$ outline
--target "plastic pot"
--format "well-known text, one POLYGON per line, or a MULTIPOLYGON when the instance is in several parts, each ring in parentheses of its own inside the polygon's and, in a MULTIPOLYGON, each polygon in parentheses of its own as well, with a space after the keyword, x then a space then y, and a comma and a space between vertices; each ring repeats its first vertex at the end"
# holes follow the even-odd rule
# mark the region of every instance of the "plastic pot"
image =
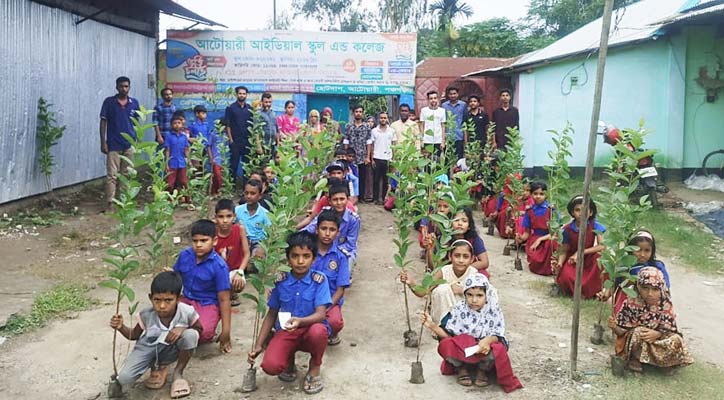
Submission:
POLYGON ((603 337, 604 333, 604 328, 602 325, 598 324, 594 324, 593 329, 592 335, 590 339, 591 343, 595 345, 600 345, 604 343, 603 337))
POLYGON ((410 347, 415 348, 419 346, 419 337, 417 332, 410 330, 409 330, 403 333, 405 347, 410 347))
POLYGON ((255 391, 257 389, 256 380, 256 367, 250 367, 246 372, 243 378, 241 389, 241 393, 247 393, 255 391))
POLYGON ((115 376, 112 376, 108 384, 107 391, 108 398, 123 398, 124 396, 123 395, 122 386, 117 380, 115 376))
POLYGON ((626 365, 625 361, 621 358, 615 355, 611 355, 610 361, 611 361, 612 374, 615 376, 620 377, 624 377, 625 375, 626 365))
POLYGON ((503 250, 503 255, 508 256, 511 254, 511 250, 509 246, 506 245, 503 250))
POLYGON ((489 226, 489 222, 488 218, 483 218, 482 221, 482 226, 486 228, 490 227, 489 226))
POLYGON ((411 375, 410 382, 414 384, 421 384, 425 382, 423 372, 423 367, 421 361, 411 362, 411 375))
POLYGON ((491 221, 491 223, 489 223, 487 231, 487 234, 491 236, 494 236, 494 231, 495 227, 494 226, 491 221))
POLYGON ((521 271, 523 270, 522 261, 519 257, 517 260, 516 258, 514 265, 515 263, 515 270, 521 271))

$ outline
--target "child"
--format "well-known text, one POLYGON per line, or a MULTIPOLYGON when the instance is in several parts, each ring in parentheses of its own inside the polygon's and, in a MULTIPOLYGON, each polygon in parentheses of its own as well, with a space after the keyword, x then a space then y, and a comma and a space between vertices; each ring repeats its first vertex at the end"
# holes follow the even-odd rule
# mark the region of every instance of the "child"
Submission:
POLYGON ((497 381, 507 393, 523 387, 513 372, 508 355, 508 344, 505 338, 505 321, 498 299, 497 292, 484 275, 478 273, 465 278, 463 285, 464 300, 457 303, 439 324, 434 323, 426 312, 421 313, 421 322, 441 339, 437 351, 443 359, 441 369, 442 375, 454 375, 457 371, 457 383, 463 386, 471 386, 484 387, 489 385, 488 375, 493 371, 497 376, 497 381), (465 349, 475 346, 479 347, 474 354, 467 356, 465 349))
POLYGON ((174 116, 171 121, 171 125, 172 131, 166 135, 164 142, 166 162, 167 180, 169 192, 173 192, 175 188, 183 189, 187 189, 188 185, 186 168, 190 149, 188 137, 182 133, 183 122, 180 117, 174 116))
POLYGON ((453 240, 461 239, 465 239, 471 244, 473 251, 473 261, 471 266, 484 275, 489 278, 489 274, 488 269, 489 265, 489 261, 486 249, 483 241, 477 231, 473 217, 472 209, 468 207, 464 207, 462 211, 456 213, 452 221, 452 226, 454 231, 453 236, 453 240))
MULTIPOLYGON (((347 185, 333 185, 329 190, 329 196, 331 207, 325 208, 333 210, 341 219, 339 230, 339 234, 336 240, 337 245, 340 251, 346 255, 350 266, 354 265, 357 255, 357 240, 359 235, 360 225, 360 217, 353 211, 347 209, 348 199, 347 185)), ((318 218, 315 218, 311 223, 304 228, 305 231, 312 233, 317 233, 318 218)))
MULTIPOLYGON (((432 252, 435 246, 435 239, 439 232, 435 223, 428 218, 425 217, 420 220, 418 241, 422 249, 421 258, 425 259, 429 268, 432 263, 432 252)), ((447 193, 437 200, 436 207, 436 213, 442 215, 447 216, 448 218, 452 217, 449 203, 446 198, 447 193)))
POLYGON ((609 318, 608 325, 614 332, 616 336, 616 354, 624 360, 632 371, 641 372, 643 363, 658 367, 667 368, 689 365, 693 362, 682 336, 677 327, 675 314, 668 291, 663 273, 655 267, 645 267, 639 271, 636 286, 637 296, 624 301, 620 310, 616 315, 609 318))
POLYGON ((350 286, 350 271, 347 257, 337 248, 336 239, 339 232, 340 218, 332 209, 321 212, 318 218, 317 235, 318 251, 311 269, 325 274, 329 287, 332 306, 328 309, 326 314, 331 333, 327 345, 338 345, 341 341, 338 334, 344 326, 341 310, 344 300, 345 289, 350 286))
POLYGON ((551 264, 552 255, 557 243, 551 240, 548 224, 552 214, 552 210, 546 199, 547 184, 541 182, 534 182, 530 186, 532 196, 534 203, 523 215, 521 224, 525 232, 521 235, 516 235, 517 244, 526 243, 526 253, 530 271, 536 274, 547 276, 553 274, 553 270, 551 264))
MULTIPOLYGON (((270 211, 273 199, 269 193, 268 194, 269 188, 267 179, 267 175, 263 171, 259 170, 260 171, 252 171, 249 175, 249 180, 259 180, 262 184, 262 192, 259 204, 268 211, 270 211)), ((238 203, 241 205, 246 203, 246 199, 243 193, 238 203)))
MULTIPOLYGON (((523 234, 522 226, 520 226, 520 219, 529 206, 532 206, 533 201, 530 197, 530 188, 527 183, 523 184, 523 190, 518 198, 514 208, 509 202, 506 196, 510 196, 512 192, 510 178, 508 178, 503 193, 498 200, 497 213, 497 224, 500 237, 507 239, 514 238, 516 233, 523 234)), ((520 180, 523 178, 516 173, 515 179, 520 180)))
POLYGON ((358 167, 355 161, 356 157, 356 153, 354 149, 355 148, 350 147, 346 149, 346 153, 347 161, 349 165, 351 171, 355 176, 359 178, 359 172, 358 167))
MULTIPOLYGON (((448 258, 451 264, 445 265, 433 275, 435 280, 443 279, 446 283, 431 287, 431 308, 432 320, 437 323, 441 321, 443 316, 448 313, 457 302, 463 299, 462 283, 470 276, 478 272, 471 264, 473 260, 473 249, 471 244, 465 239, 458 239, 453 242, 448 254, 448 258)), ((424 291, 416 291, 412 289, 417 283, 404 271, 400 276, 400 281, 410 287, 414 294, 421 298, 428 294, 424 291)))
MULTIPOLYGON (((556 263, 553 267, 557 275, 556 281, 557 285, 565 294, 572 295, 574 290, 576 275, 576 263, 578 251, 578 243, 579 233, 577 224, 583 210, 583 196, 576 196, 568 203, 567 209, 573 220, 563 228, 563 250, 556 263)), ((602 289, 603 282, 598 262, 599 253, 605 249, 603 242, 603 235, 605 228, 595 220, 597 212, 595 203, 591 200, 589 206, 589 212, 584 250, 584 260, 582 281, 582 298, 587 299, 595 297, 602 289)))
POLYGON ((262 196, 263 185, 261 181, 255 179, 251 179, 244 185, 244 197, 247 203, 237 206, 235 209, 236 219, 235 223, 241 222, 246 229, 251 257, 264 258, 264 249, 258 244, 266 238, 265 228, 271 224, 268 214, 268 210, 261 206, 259 202, 262 196))
POLYGON ((180 274, 183 282, 183 295, 181 301, 192 306, 199 315, 199 321, 203 329, 199 339, 199 343, 208 343, 213 340, 219 320, 221 320, 222 328, 218 339, 221 351, 227 353, 231 351, 230 330, 231 309, 230 304, 230 292, 231 288, 227 264, 214 249, 217 242, 216 227, 212 221, 202 218, 191 225, 191 233, 193 245, 181 251, 175 264, 173 270, 180 274))
POLYGON ((297 370, 294 363, 296 351, 310 352, 309 369, 304 379, 303 390, 308 394, 318 393, 324 388, 321 376, 321 364, 328 340, 328 327, 325 320, 327 310, 332 304, 328 285, 324 274, 311 270, 317 250, 317 240, 315 235, 305 232, 297 232, 290 235, 287 241, 286 255, 291 268, 290 272, 280 274, 268 300, 269 309, 263 321, 256 343, 256 347, 247 354, 250 364, 261 354, 273 327, 276 331, 268 344, 260 367, 269 375, 278 376, 282 381, 293 382, 297 377, 297 370), (288 313, 292 316, 283 324, 278 318, 281 313, 288 313))
POLYGON ((249 244, 245 229, 242 224, 233 223, 236 219, 235 208, 233 202, 228 199, 222 199, 215 205, 215 221, 217 229, 217 242, 213 249, 226 261, 229 271, 229 277, 232 291, 231 298, 231 306, 238 306, 240 303, 238 293, 242 292, 246 283, 245 275, 250 259, 250 255, 249 244))
MULTIPOLYGON (((322 210, 330 206, 330 195, 329 190, 335 186, 347 186, 347 193, 349 193, 349 185, 347 181, 339 178, 342 174, 342 170, 332 166, 329 173, 327 182, 328 188, 327 193, 323 195, 318 195, 318 199, 314 203, 311 209, 307 210, 308 215, 296 225, 296 229, 299 230, 303 229, 309 225, 319 214, 322 210)), ((356 213, 357 209, 355 205, 352 204, 348 196, 348 200, 345 207, 351 211, 356 213)))
POLYGON ((202 105, 197 105, 194 109, 196 120, 189 126, 190 136, 192 139, 198 137, 204 145, 205 152, 207 153, 208 161, 206 168, 211 171, 212 177, 212 183, 211 192, 214 196, 218 195, 223 180, 221 167, 222 162, 218 146, 218 137, 214 130, 210 130, 207 119, 207 109, 202 105))
MULTIPOLYGON (((348 172, 348 165, 346 161, 342 160, 328 164, 325 170, 329 179, 338 179, 342 183, 346 183, 348 186, 348 190, 350 195, 348 208, 349 206, 351 210, 356 211, 355 205, 357 204, 358 198, 359 185, 358 178, 348 172), (349 180, 347 176, 351 176, 354 180, 349 180)), ((328 198, 320 198, 320 201, 315 204, 315 213, 318 214, 322 208, 328 205, 328 198)))
POLYGON ((110 326, 129 340, 136 340, 136 344, 126 360, 117 377, 118 382, 123 385, 131 384, 143 375, 146 369, 151 368, 150 376, 143 384, 150 389, 160 389, 165 385, 168 367, 171 363, 176 362, 171 389, 171 398, 185 397, 190 394, 190 386, 182 375, 198 343, 200 335, 203 331, 199 316, 192 306, 178 302, 182 287, 181 277, 174 272, 166 271, 160 273, 153 279, 149 296, 152 306, 146 308, 139 313, 139 321, 132 329, 124 324, 122 314, 116 314, 111 318, 110 326))
MULTIPOLYGON (((662 272, 666 285, 667 289, 670 289, 670 279, 664 263, 656 259, 656 249, 655 240, 652 234, 646 230, 640 230, 628 241, 628 246, 635 246, 639 248, 632 253, 636 258, 636 264, 628 271, 632 277, 637 277, 641 269, 648 267, 652 267, 656 268, 662 272)), ((619 311, 623 303, 628 297, 624 291, 620 287, 622 281, 618 279, 614 288, 614 314, 619 311)), ((599 300, 607 300, 612 291, 607 291, 599 300)), ((634 285, 629 281, 623 285, 630 287, 634 285)))

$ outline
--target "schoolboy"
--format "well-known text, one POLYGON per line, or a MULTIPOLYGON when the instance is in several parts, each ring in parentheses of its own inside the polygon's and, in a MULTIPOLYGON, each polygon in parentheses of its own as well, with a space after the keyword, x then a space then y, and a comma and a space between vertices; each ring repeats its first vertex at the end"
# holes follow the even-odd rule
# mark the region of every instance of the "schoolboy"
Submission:
POLYGON ((277 376, 284 381, 291 382, 297 379, 297 371, 294 362, 296 351, 310 352, 309 368, 303 383, 303 390, 308 394, 318 393, 324 388, 321 376, 321 364, 327 345, 329 331, 325 319, 326 312, 331 303, 329 288, 324 274, 310 269, 318 249, 316 236, 307 232, 297 232, 290 235, 287 240, 286 255, 291 271, 280 274, 268 300, 269 309, 263 321, 256 343, 256 347, 247 354, 250 364, 264 351, 263 346, 275 327, 275 332, 268 344, 260 367, 269 375, 277 376), (279 321, 280 313, 290 313, 291 317, 285 321, 279 321))
POLYGON ((231 351, 230 330, 231 309, 230 304, 230 291, 231 287, 227 263, 213 248, 217 243, 216 227, 213 221, 202 219, 192 223, 191 232, 193 245, 181 251, 175 264, 173 270, 180 274, 183 282, 183 295, 181 301, 192 306, 198 313, 203 330, 199 339, 199 343, 208 343, 213 340, 217 326, 220 320, 222 325, 221 332, 218 339, 221 351, 227 353, 231 351))
MULTIPOLYGON (((342 174, 337 171, 333 170, 332 174, 328 175, 327 188, 328 188, 327 193, 323 194, 320 192, 311 209, 308 209, 308 215, 296 225, 296 229, 299 230, 303 229, 309 225, 319 214, 323 209, 328 208, 330 204, 329 199, 329 188, 339 185, 343 185, 347 186, 349 192, 349 183, 346 181, 338 177, 342 174)), ((346 208, 356 213, 357 207, 348 200, 346 208)))
MULTIPOLYGON (((263 207, 270 212, 273 199, 269 192, 269 186, 267 182, 267 175, 263 171, 259 170, 250 173, 249 178, 251 180, 259 180, 262 184, 262 194, 260 199, 259 204, 263 207)), ((243 193, 239 201, 239 205, 247 203, 243 193)))
POLYGON ((263 248, 258 244, 266 238, 265 228, 271 224, 268 214, 268 210, 261 206, 259 202, 262 196, 263 186, 261 181, 255 179, 251 179, 244 185, 244 196, 246 203, 236 207, 235 212, 237 218, 235 222, 242 222, 246 230, 249 243, 250 253, 252 257, 263 258, 264 254, 263 248))
MULTIPOLYGON (((354 177, 354 181, 347 179, 348 176, 354 176, 348 173, 347 161, 336 161, 327 165, 325 171, 329 179, 335 178, 347 182, 350 195, 349 201, 350 201, 352 205, 356 205, 358 198, 359 182, 358 178, 354 177)), ((327 204, 323 204, 318 207, 320 209, 327 204)))
POLYGON ((357 166, 355 162, 356 156, 356 152, 354 148, 350 147, 346 149, 346 153, 347 161, 349 165, 351 171, 355 176, 359 178, 359 171, 357 166))
POLYGON ((215 221, 217 229, 217 242, 213 249, 226 261, 229 271, 229 277, 231 285, 231 306, 238 306, 240 303, 238 293, 242 292, 246 284, 245 273, 249 264, 250 256, 249 244, 245 229, 242 224, 233 223, 236 219, 235 208, 234 203, 228 199, 222 199, 215 205, 215 221))
MULTIPOLYGON (((329 199, 331 207, 324 208, 334 210, 336 214, 340 216, 341 220, 339 230, 339 234, 336 240, 337 245, 340 251, 348 257, 349 265, 353 265, 357 255, 357 243, 360 227, 360 218, 357 213, 350 210, 346 207, 348 200, 348 190, 346 185, 334 185, 329 190, 329 199)), ((304 230, 311 233, 317 233, 318 217, 312 220, 310 224, 305 227, 304 230)))
POLYGON ((130 341, 135 339, 136 343, 116 378, 121 385, 132 384, 143 375, 147 368, 151 368, 150 376, 143 384, 150 389, 161 389, 165 384, 169 364, 176 362, 171 389, 171 398, 183 397, 191 393, 189 385, 182 375, 198 343, 200 335, 203 331, 199 316, 192 306, 178 302, 182 287, 181 277, 176 272, 166 271, 160 273, 153 279, 149 296, 152 306, 146 308, 139 313, 139 321, 132 329, 124 324, 122 314, 116 314, 111 318, 110 326, 130 341))
POLYGON ((190 149, 187 136, 182 133, 183 123, 182 119, 178 116, 173 116, 171 122, 171 127, 172 131, 164 138, 164 143, 166 160, 167 180, 168 188, 169 192, 173 192, 175 188, 186 189, 188 186, 186 167, 190 149))
POLYGON ((218 146, 218 136, 213 129, 210 129, 207 119, 207 111, 204 105, 196 105, 194 109, 196 119, 189 127, 190 137, 200 139, 204 145, 204 150, 207 155, 208 159, 206 168, 211 172, 212 185, 211 190, 211 194, 216 196, 221 188, 223 180, 221 165, 222 160, 218 146))
POLYGON ((344 322, 341 311, 344 300, 345 289, 350 286, 350 271, 347 256, 338 249, 336 241, 339 232, 340 218, 334 210, 329 209, 322 212, 318 217, 317 238, 317 253, 311 269, 324 273, 329 286, 332 304, 326 314, 331 333, 327 345, 338 345, 341 341, 339 334, 344 326, 344 322))

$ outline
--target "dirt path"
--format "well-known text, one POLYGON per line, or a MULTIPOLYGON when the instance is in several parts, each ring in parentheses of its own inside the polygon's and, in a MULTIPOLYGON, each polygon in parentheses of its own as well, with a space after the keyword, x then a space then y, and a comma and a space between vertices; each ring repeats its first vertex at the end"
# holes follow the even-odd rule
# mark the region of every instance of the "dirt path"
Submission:
MULTIPOLYGON (((536 281, 549 282, 549 278, 538 277, 526 271, 513 271, 513 257, 502 256, 503 239, 483 236, 490 255, 492 283, 498 288, 505 315, 512 365, 526 388, 506 396, 497 385, 483 390, 467 389, 455 384, 454 378, 441 376, 439 372, 440 359, 430 335, 424 333, 421 355, 424 366, 426 383, 422 385, 409 385, 410 364, 415 358, 415 350, 402 347, 402 332, 406 330, 401 286, 396 280, 397 271, 392 264, 393 244, 392 216, 380 208, 363 205, 361 211, 363 221, 359 263, 355 273, 354 286, 348 293, 344 311, 346 326, 342 333, 343 343, 326 351, 323 369, 325 388, 317 399, 347 399, 391 398, 416 399, 470 397, 476 392, 490 398, 522 399, 594 397, 606 389, 597 385, 596 377, 604 372, 610 344, 587 350, 590 326, 582 325, 579 368, 585 375, 581 382, 572 382, 567 377, 570 337, 570 314, 560 304, 533 287, 536 281)), ((106 382, 112 370, 110 359, 112 334, 107 322, 112 312, 109 291, 96 289, 91 295, 106 303, 71 320, 57 321, 39 332, 16 339, 0 347, 0 398, 37 399, 92 399, 105 397, 106 382)), ((244 304, 235 310, 232 320, 233 352, 228 355, 220 355, 216 346, 202 346, 190 365, 187 375, 193 386, 193 399, 256 399, 297 398, 304 395, 297 384, 286 384, 261 372, 257 373, 258 391, 246 397, 237 392, 246 366, 245 355, 249 348, 252 316, 250 304, 244 304)), ((692 348, 697 356, 710 360, 722 360, 715 351, 722 351, 724 339, 715 335, 724 331, 719 318, 696 311, 694 303, 706 310, 717 310, 723 295, 718 287, 687 285, 702 279, 672 267, 672 274, 683 325, 692 340, 692 348), (695 292, 704 293, 712 307, 693 302, 695 295, 686 301, 695 292)), ((132 388, 129 399, 168 399, 168 386, 163 391, 152 392, 140 387, 132 388)), ((138 293, 146 293, 149 281, 140 279, 134 283, 138 293)), ((301 353, 296 357, 299 367, 307 364, 307 356, 301 353)), ((413 310, 421 309, 421 302, 412 295, 413 310)), ((73 263, 66 260, 55 268, 69 268, 73 263)), ((107 225, 113 223, 103 217, 95 220, 107 225)), ((194 216, 187 214, 181 220, 190 220, 194 216)))

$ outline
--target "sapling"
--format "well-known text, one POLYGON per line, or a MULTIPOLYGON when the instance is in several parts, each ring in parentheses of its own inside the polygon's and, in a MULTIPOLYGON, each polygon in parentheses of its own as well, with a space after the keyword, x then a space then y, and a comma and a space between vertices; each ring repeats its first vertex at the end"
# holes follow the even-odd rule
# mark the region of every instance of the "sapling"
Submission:
MULTIPOLYGON (((639 227, 637 222, 643 213, 651 209, 651 204, 646 197, 639 198, 639 204, 633 204, 629 200, 636 190, 639 183, 639 177, 637 173, 637 164, 640 159, 653 154, 655 150, 640 153, 630 150, 629 145, 633 148, 640 148, 643 144, 643 138, 646 133, 642 121, 638 129, 624 129, 622 133, 622 140, 614 146, 613 160, 606 166, 605 173, 608 178, 608 185, 599 188, 602 194, 598 200, 602 204, 601 217, 608 227, 604 240, 605 249, 601 254, 599 259, 605 278, 603 285, 606 292, 611 295, 615 289, 623 290, 630 297, 636 297, 636 292, 626 284, 636 281, 629 271, 635 263, 637 259, 631 254, 639 247, 627 245, 629 238, 639 227), (621 282, 618 288, 614 287, 617 281, 621 282)), ((594 344, 601 344, 603 340, 603 333, 604 329, 601 323, 605 303, 602 303, 599 312, 598 323, 594 325, 594 331, 591 340, 594 344)), ((614 296, 611 296, 612 308, 614 303, 614 296)))
POLYGON ((220 193, 221 198, 233 198, 237 196, 235 185, 233 183, 232 172, 229 164, 230 154, 231 154, 227 136, 223 135, 224 127, 219 119, 214 122, 214 130, 213 134, 217 135, 220 156, 223 161, 221 166, 222 172, 222 183, 220 193))
POLYGON ((568 158, 572 156, 570 149, 573 143, 573 138, 574 130, 569 121, 562 131, 551 130, 547 131, 553 136, 554 149, 547 152, 552 164, 543 167, 547 174, 548 182, 547 198, 551 212, 551 217, 548 222, 550 238, 553 248, 551 256, 551 263, 556 263, 562 249, 562 232, 563 224, 560 219, 560 215, 559 208, 567 202, 565 190, 570 179, 570 168, 568 162, 568 158))
MULTIPOLYGON (((497 174, 496 172, 497 164, 495 140, 495 123, 491 122, 486 132, 486 140, 482 150, 484 164, 488 167, 482 168, 481 172, 483 184, 483 188, 486 194, 484 197, 484 203, 485 205, 495 197, 496 191, 496 186, 497 174)), ((483 226, 488 226, 488 235, 493 235, 495 223, 491 218, 483 218, 483 226)), ((483 210, 485 210, 485 206, 482 206, 483 210)))
MULTIPOLYGON (((508 204, 508 208, 499 211, 505 213, 505 229, 511 228, 515 233, 515 220, 520 212, 518 207, 523 190, 523 183, 522 179, 523 169, 522 139, 517 128, 508 128, 507 136, 508 140, 506 148, 501 151, 501 155, 499 160, 500 166, 502 185, 503 188, 507 186, 508 190, 504 190, 504 197, 508 204)), ((508 237, 504 251, 505 256, 510 254, 510 235, 505 235, 508 237)), ((517 246, 516 247, 516 269, 522 269, 518 255, 517 246)))
POLYGON ((266 124, 262 116, 257 110, 252 110, 252 121, 249 128, 250 136, 250 140, 249 153, 243 163, 243 169, 246 176, 248 176, 253 172, 261 169, 263 165, 267 164, 272 157, 272 150, 270 146, 264 142, 264 132, 263 128, 266 124))
POLYGON ((211 197, 211 172, 207 171, 204 165, 206 158, 206 151, 205 146, 202 140, 195 140, 191 145, 189 155, 190 161, 187 166, 188 188, 184 191, 184 195, 191 200, 191 204, 196 207, 199 214, 199 218, 208 218, 209 214, 211 197))
POLYGON ((51 178, 53 167, 55 164, 53 155, 51 152, 52 147, 58 144, 63 135, 65 130, 65 126, 57 126, 56 113, 50 110, 51 105, 41 96, 38 101, 38 114, 37 116, 38 124, 36 132, 36 136, 38 151, 38 161, 40 169, 45 179, 47 192, 52 192, 51 178))

